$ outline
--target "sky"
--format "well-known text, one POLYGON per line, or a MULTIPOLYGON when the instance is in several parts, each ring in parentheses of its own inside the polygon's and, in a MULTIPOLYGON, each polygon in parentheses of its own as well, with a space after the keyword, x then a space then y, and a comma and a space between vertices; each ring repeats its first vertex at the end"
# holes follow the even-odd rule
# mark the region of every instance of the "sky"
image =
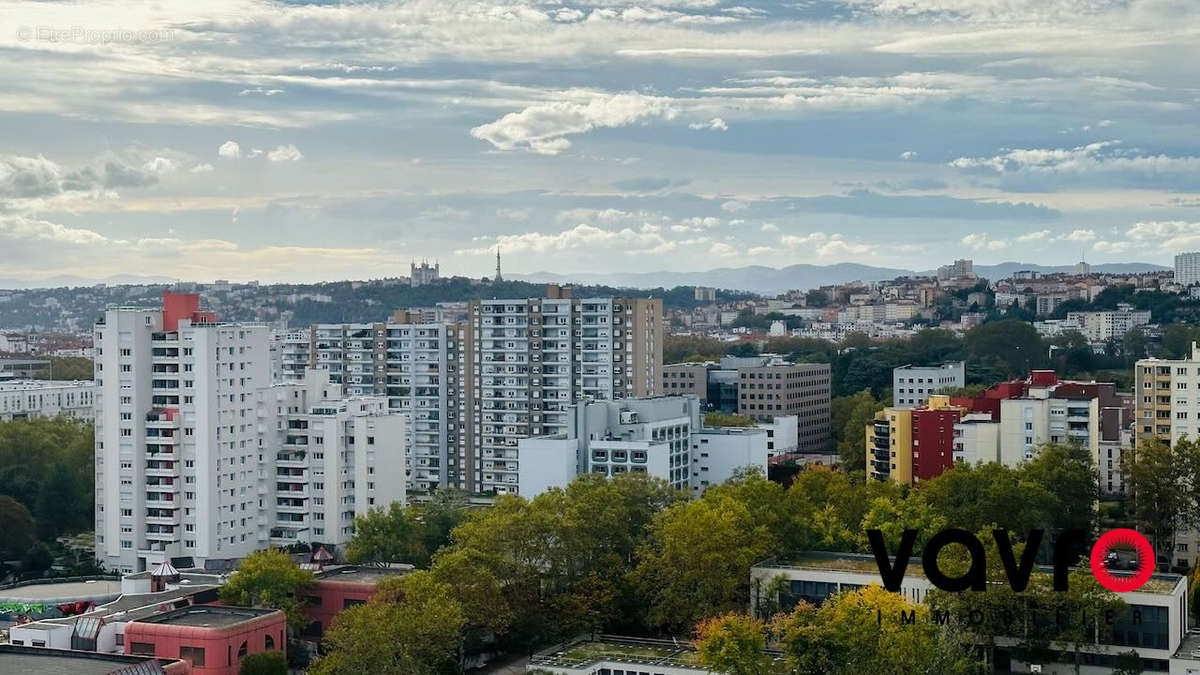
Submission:
POLYGON ((407 275, 411 259, 440 262, 443 274, 490 275, 500 248, 506 273, 692 270, 753 265, 860 263, 921 270, 958 258, 1055 264, 1139 261, 1169 265, 1175 252, 1200 248, 1200 3, 1193 0, 640 0, 428 0, 340 3, 243 0, 0 2, 0 277, 36 280, 65 274, 97 280, 117 275, 294 282, 407 275))

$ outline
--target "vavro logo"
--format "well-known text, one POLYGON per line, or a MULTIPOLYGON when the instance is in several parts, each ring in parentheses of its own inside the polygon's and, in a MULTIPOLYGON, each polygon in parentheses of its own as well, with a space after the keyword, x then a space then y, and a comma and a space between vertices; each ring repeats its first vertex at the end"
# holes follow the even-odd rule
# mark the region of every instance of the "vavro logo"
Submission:
MULTIPOLYGON (((986 589, 986 554, 982 542, 971 532, 960 529, 946 529, 937 533, 927 542, 922 555, 922 565, 926 578, 935 586, 943 591, 958 592, 966 590, 982 591, 986 589), (968 551, 971 563, 966 573, 956 577, 947 576, 938 566, 938 555, 944 547, 951 544, 960 544, 968 551)), ((1101 585, 1115 592, 1135 591, 1148 581, 1154 570, 1154 553, 1147 538, 1133 530, 1119 529, 1107 532, 1096 541, 1091 550, 1090 561, 1093 574, 1101 585)), ((991 532, 1011 587, 1016 592, 1025 591, 1036 563, 1037 552, 1044 536, 1044 530, 1031 530, 1020 560, 1016 560, 1008 531, 999 529, 991 532)), ((914 530, 904 530, 894 562, 889 557, 881 530, 873 529, 866 532, 885 588, 896 593, 900 590, 918 533, 914 530)), ((1069 568, 1078 560, 1074 557, 1078 546, 1085 540, 1082 530, 1068 530, 1061 533, 1054 543, 1053 562, 1053 587, 1055 591, 1068 591, 1069 568)))

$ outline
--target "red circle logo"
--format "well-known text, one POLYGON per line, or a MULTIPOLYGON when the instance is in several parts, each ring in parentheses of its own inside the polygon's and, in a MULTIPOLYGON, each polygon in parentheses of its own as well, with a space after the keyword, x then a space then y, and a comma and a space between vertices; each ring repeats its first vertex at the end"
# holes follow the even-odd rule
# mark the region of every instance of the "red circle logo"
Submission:
POLYGON ((1092 571, 1099 584, 1114 592, 1128 592, 1137 590, 1149 580, 1154 571, 1155 563, 1154 552, 1147 538, 1132 529, 1117 529, 1106 532, 1098 539, 1091 550, 1090 561, 1092 571), (1132 555, 1132 559, 1123 559, 1122 552, 1132 555))

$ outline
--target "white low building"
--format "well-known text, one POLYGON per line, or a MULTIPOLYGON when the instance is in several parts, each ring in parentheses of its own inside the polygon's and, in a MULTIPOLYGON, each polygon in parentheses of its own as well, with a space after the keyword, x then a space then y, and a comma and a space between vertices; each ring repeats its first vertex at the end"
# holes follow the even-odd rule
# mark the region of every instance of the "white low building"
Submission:
POLYGON ((95 418, 94 401, 96 386, 94 381, 13 380, 0 382, 0 422, 18 419, 46 418, 59 416, 90 421, 95 418))
POLYGON ((740 468, 756 467, 765 472, 768 458, 768 436, 766 428, 703 428, 700 401, 694 396, 665 396, 661 397, 629 398, 618 401, 585 401, 567 407, 567 432, 559 434, 521 439, 518 446, 522 456, 518 487, 519 494, 530 498, 555 487, 565 488, 575 477, 584 473, 600 473, 611 476, 623 473, 645 473, 665 480, 674 487, 698 496, 709 486, 723 483, 740 468))

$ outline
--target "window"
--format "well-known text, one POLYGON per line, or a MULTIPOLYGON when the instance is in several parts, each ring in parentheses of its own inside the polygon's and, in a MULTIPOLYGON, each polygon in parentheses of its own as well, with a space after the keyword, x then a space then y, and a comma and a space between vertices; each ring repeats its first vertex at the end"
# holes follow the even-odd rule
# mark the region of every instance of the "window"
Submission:
MULTIPOLYGON (((239 661, 246 657, 248 653, 248 645, 246 641, 243 641, 238 651, 237 657, 239 661)), ((271 637, 267 635, 268 639, 271 637)))
POLYGON ((155 656, 155 644, 142 642, 133 642, 130 646, 131 654, 138 655, 151 656, 155 656))
POLYGON ((270 635, 265 635, 265 650, 273 650, 275 645, 274 644, 274 638, 270 635))
POLYGON ((179 658, 189 661, 192 665, 201 667, 205 665, 205 649, 200 647, 180 646, 179 658))

